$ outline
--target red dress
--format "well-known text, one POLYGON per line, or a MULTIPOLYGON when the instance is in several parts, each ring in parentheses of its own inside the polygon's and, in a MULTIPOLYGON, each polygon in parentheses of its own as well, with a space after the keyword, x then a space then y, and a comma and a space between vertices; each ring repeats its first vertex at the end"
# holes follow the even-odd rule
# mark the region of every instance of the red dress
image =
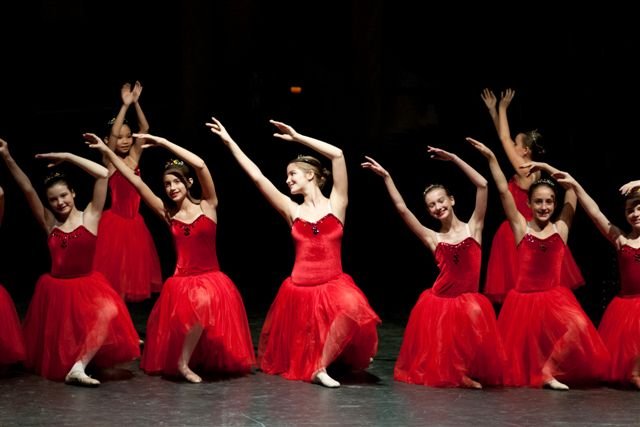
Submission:
POLYGON ((438 387, 461 387, 465 376, 476 379, 483 384, 496 385, 502 383, 503 350, 494 310, 489 300, 478 292, 481 264, 481 247, 475 239, 468 237, 456 244, 438 242, 435 253, 440 273, 432 287, 424 291, 411 312, 394 372, 394 379, 409 383, 438 387))
POLYGON ((551 374, 561 382, 576 383, 596 382, 605 378, 609 362, 609 354, 599 334, 569 288, 560 285, 560 272, 566 245, 557 232, 544 239, 539 238, 527 233, 518 245, 518 261, 520 269, 516 287, 508 293, 498 318, 498 325, 502 334, 506 354, 505 375, 505 385, 541 387, 551 374), (543 376, 543 368, 552 356, 555 369, 543 376))
POLYGON ((116 364, 130 361, 139 357, 139 338, 125 305, 101 273, 91 270, 95 251, 96 237, 83 226, 67 233, 55 227, 51 232, 48 241, 52 262, 51 272, 41 276, 38 281, 24 321, 24 334, 27 354, 25 365, 28 369, 48 379, 59 381, 63 380, 73 364, 86 354, 98 350, 90 364, 100 367, 110 367, 116 364))
POLYGON ((167 279, 148 319, 145 346, 140 367, 148 374, 178 375, 178 363, 187 333, 197 324, 203 326, 203 332, 189 362, 189 367, 199 372, 247 374, 255 364, 255 357, 247 318, 241 296, 230 278, 220 271, 216 251, 216 223, 203 214, 190 223, 185 223, 176 219, 171 219, 171 229, 177 253, 177 261, 174 275, 167 279))
POLYGON ((287 379, 309 381, 318 370, 329 366, 332 362, 337 361, 356 369, 365 369, 377 351, 377 326, 381 321, 351 277, 342 271, 341 258, 341 242, 343 234, 343 223, 331 213, 316 222, 310 222, 297 218, 293 222, 291 232, 295 245, 296 258, 291 276, 283 282, 271 306, 262 329, 258 350, 260 370, 268 374, 280 375, 287 379))
POLYGON ((0 365, 8 365, 23 361, 25 358, 25 351, 23 335, 19 318, 12 300, 10 296, 3 286, 0 285, 0 322, 1 328, 0 335, 0 365))
POLYGON ((618 252, 618 260, 621 284, 621 289, 619 293, 609 304, 604 314, 598 329, 611 355, 611 364, 608 377, 608 381, 625 383, 630 380, 634 364, 640 355, 640 248, 633 248, 625 244, 618 252))
MULTIPOLYGON (((97 247, 94 262, 95 269, 104 274, 119 295, 127 301, 139 301, 149 298, 152 292, 159 292, 162 284, 161 269, 158 255, 151 235, 142 217, 139 212, 140 196, 133 186, 119 171, 115 171, 109 179, 109 185, 111 196, 111 207, 103 212, 99 226, 97 247)), ((139 175, 139 168, 134 171, 139 175)))
MULTIPOLYGON (((491 247, 483 293, 492 301, 501 303, 509 290, 513 288, 516 282, 518 272, 517 251, 514 237, 509 223, 506 219, 499 226, 494 236, 491 247)), ((561 284, 572 289, 579 287, 585 283, 584 279, 568 247, 564 254, 561 272, 561 284)), ((509 190, 513 196, 519 212, 529 221, 532 217, 531 210, 528 205, 528 192, 518 186, 514 177, 509 182, 509 190)))

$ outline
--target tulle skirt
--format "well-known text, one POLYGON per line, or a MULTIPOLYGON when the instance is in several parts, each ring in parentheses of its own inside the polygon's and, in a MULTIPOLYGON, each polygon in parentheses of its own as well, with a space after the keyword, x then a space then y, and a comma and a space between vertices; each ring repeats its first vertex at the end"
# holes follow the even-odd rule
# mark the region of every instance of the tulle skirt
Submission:
POLYGON ((523 293, 513 290, 509 292, 499 315, 498 325, 502 334, 507 360, 504 373, 505 385, 541 387, 551 376, 570 385, 594 383, 604 380, 609 367, 609 354, 600 336, 591 322, 580 306, 570 289, 559 286, 546 291, 523 293), (548 372, 542 373, 546 365, 548 372))
POLYGON ((194 326, 199 325, 204 329, 189 362, 189 367, 198 373, 212 373, 239 374, 248 373, 255 364, 255 357, 247 318, 242 298, 230 278, 220 271, 212 271, 195 275, 170 277, 164 285, 160 295, 153 308, 147 324, 147 336, 141 364, 141 368, 148 374, 178 375, 178 363, 187 334, 194 326))
POLYGON ((422 293, 411 313, 405 332, 399 356, 394 369, 394 380, 436 387, 453 387, 462 386, 464 376, 472 378, 484 385, 497 385, 502 383, 502 373, 504 358, 504 353, 493 307, 487 298, 477 293, 465 293, 455 297, 439 297, 429 289, 422 293))
POLYGON ((611 363, 607 380, 618 383, 628 383, 631 377, 634 365, 640 356, 640 296, 632 297, 615 297, 608 306, 600 323, 598 330, 611 355, 611 363))
POLYGON ((24 333, 27 355, 25 366, 30 370, 48 379, 59 381, 63 380, 73 364, 87 354, 96 352, 90 364, 99 367, 108 367, 136 359, 140 355, 138 335, 123 301, 115 292, 101 273, 93 272, 88 275, 74 278, 58 278, 45 273, 38 281, 24 323, 24 333))
POLYGON ((0 285, 0 323, 1 327, 0 336, 0 365, 8 365, 25 360, 25 350, 22 330, 19 318, 12 300, 10 296, 3 286, 0 285))
POLYGON ((96 270, 104 274, 117 293, 127 301, 139 301, 149 298, 152 292, 159 292, 162 284, 161 269, 158 255, 151 235, 141 215, 137 214, 132 218, 127 218, 106 210, 102 215, 99 227, 94 266, 96 270))
MULTIPOLYGON (((518 264, 517 249, 512 231, 508 221, 503 221, 498 228, 493 238, 488 263, 485 284, 483 292, 491 301, 498 303, 502 303, 507 293, 515 286, 518 270, 518 264)), ((585 281, 578 266, 569 249, 566 249, 561 270, 561 279, 560 283, 569 288, 574 289, 583 285, 585 281)))
POLYGON ((349 275, 343 273, 324 284, 312 286, 301 286, 294 284, 291 278, 287 278, 282 284, 265 320, 260 337, 258 354, 260 369, 265 373, 279 375, 291 380, 311 381, 312 377, 319 369, 324 368, 337 361, 353 369, 365 369, 377 351, 377 326, 381 321, 369 304, 365 296, 349 275))

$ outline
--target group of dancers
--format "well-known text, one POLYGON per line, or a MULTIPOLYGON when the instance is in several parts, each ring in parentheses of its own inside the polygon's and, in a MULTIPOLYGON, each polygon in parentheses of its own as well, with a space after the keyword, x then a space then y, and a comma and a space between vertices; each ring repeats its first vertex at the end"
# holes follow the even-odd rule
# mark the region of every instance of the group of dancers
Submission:
MULTIPOLYGON (((103 165, 71 153, 55 152, 35 155, 54 164, 67 161, 95 178, 92 199, 82 211, 76 205, 74 187, 62 173, 51 173, 45 180, 44 204, 29 179, 10 154, 8 143, 0 138, 0 156, 48 237, 52 270, 39 278, 22 324, 8 293, 0 285, 0 367, 20 363, 29 371, 58 382, 89 387, 99 386, 100 380, 87 374, 86 367, 107 368, 138 359, 144 373, 181 377, 192 383, 201 383, 203 374, 245 375, 258 367, 262 372, 333 388, 341 385, 326 369, 336 363, 358 370, 367 368, 377 352, 379 317, 341 263, 341 245, 348 202, 347 166, 341 148, 299 133, 286 123, 272 121, 278 139, 302 145, 332 162, 330 171, 315 157, 301 154, 286 165, 288 194, 281 192, 239 146, 216 117, 206 124, 290 227, 296 252, 291 275, 283 281, 264 321, 255 355, 242 297, 230 278, 219 267, 216 243, 218 198, 210 171, 201 157, 163 137, 148 134, 149 126, 140 105, 141 83, 121 88, 122 105, 105 139, 91 132, 83 135, 88 146, 102 154, 103 165), (138 210, 141 200, 169 227, 178 255, 174 272, 162 285, 159 260, 152 238, 138 210), (163 172, 164 195, 156 195, 141 178, 138 166, 143 147, 162 147, 172 155, 163 172), (149 316, 144 351, 124 301, 141 301, 161 291, 149 316), (138 132, 134 134, 125 117, 132 104, 137 112, 138 132), (193 185, 199 185, 200 199, 192 196, 193 185), (332 185, 327 197, 323 191, 326 182, 332 185), (109 192, 111 206, 102 212, 109 192)), ((516 92, 505 90, 499 101, 489 89, 482 94, 515 175, 508 182, 491 148, 472 138, 466 140, 486 159, 507 218, 494 235, 483 296, 480 289, 482 235, 489 191, 488 180, 456 154, 429 145, 431 158, 451 162, 476 186, 475 209, 466 223, 453 212, 457 201, 444 185, 430 185, 423 192, 427 213, 439 223, 437 230, 425 227, 407 207, 388 170, 368 155, 361 166, 381 176, 394 206, 405 224, 432 252, 440 271, 433 285, 422 293, 410 314, 394 371, 394 380, 436 387, 528 386, 567 390, 570 385, 612 383, 640 386, 640 180, 622 185, 629 233, 611 223, 580 184, 568 173, 534 160, 539 134, 532 132, 511 137, 506 111, 516 92), (621 291, 610 303, 597 330, 570 290, 585 282, 566 244, 577 202, 618 251, 621 291), (557 199, 557 183, 564 188, 564 203, 557 199), (491 300, 503 304, 497 319, 491 300)), ((4 193, 0 187, 0 220, 4 211, 4 193)))

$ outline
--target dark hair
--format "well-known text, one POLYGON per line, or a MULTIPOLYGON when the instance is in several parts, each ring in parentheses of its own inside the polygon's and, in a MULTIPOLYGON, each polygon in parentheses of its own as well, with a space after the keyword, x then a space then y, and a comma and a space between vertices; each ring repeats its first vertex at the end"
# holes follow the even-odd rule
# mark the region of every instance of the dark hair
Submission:
POLYGON ((316 177, 319 188, 322 189, 324 186, 327 180, 331 175, 331 173, 328 169, 323 167, 320 161, 316 158, 312 156, 298 155, 297 157, 289 162, 289 164, 296 163, 300 164, 301 168, 306 171, 312 171, 316 177))
POLYGON ((423 197, 427 198, 426 197, 426 195, 430 192, 438 189, 442 189, 446 194, 448 197, 452 197, 448 189, 444 185, 440 184, 432 184, 427 186, 423 192, 423 197))
POLYGON ((528 197, 530 201, 533 193, 538 187, 545 186, 549 187, 554 193, 555 196, 557 193, 556 188, 556 184, 551 180, 546 178, 542 178, 533 182, 530 187, 528 191, 528 197))
POLYGON ((199 204, 200 200, 194 197, 191 193, 190 188, 191 184, 188 179, 191 178, 191 172, 189 167, 182 160, 176 159, 171 159, 165 163, 165 168, 163 173, 163 177, 167 175, 173 175, 177 177, 185 186, 187 190, 187 195, 188 199, 194 203, 199 204))
POLYGON ((72 191, 74 190, 72 186, 69 182, 66 176, 63 172, 57 171, 52 171, 44 178, 43 182, 45 187, 45 191, 57 184, 61 184, 65 185, 72 191))
POLYGON ((529 148, 535 158, 536 157, 545 154, 545 149, 539 142, 542 138, 541 133, 536 129, 525 132, 522 132, 523 138, 523 143, 526 148, 529 148))
POLYGON ((640 204, 640 187, 635 187, 635 188, 631 190, 628 194, 625 195, 625 210, 630 208, 634 208, 638 205, 640 204))

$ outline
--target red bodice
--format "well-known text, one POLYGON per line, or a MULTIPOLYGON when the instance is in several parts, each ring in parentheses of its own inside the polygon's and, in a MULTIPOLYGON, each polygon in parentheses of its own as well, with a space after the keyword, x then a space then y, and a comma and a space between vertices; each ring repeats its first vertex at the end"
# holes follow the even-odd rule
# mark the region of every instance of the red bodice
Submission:
MULTIPOLYGON (((108 183, 109 185, 111 202, 110 211, 126 218, 133 218, 138 214, 140 203, 140 195, 134 187, 117 169, 111 176, 108 183)), ((138 167, 135 170, 136 175, 140 175, 140 171, 138 167)))
POLYGON ((561 270, 566 246, 560 235, 557 232, 544 239, 539 238, 527 233, 517 246, 519 272, 515 288, 518 292, 533 292, 547 290, 560 285, 561 270))
POLYGON ((69 232, 65 232, 56 227, 53 228, 48 237, 48 242, 51 258, 51 275, 55 277, 75 277, 87 275, 92 272, 93 261, 95 253, 97 236, 93 234, 82 225, 69 232))
POLYGON ((455 244, 451 244, 443 242, 439 242, 436 247, 435 256, 440 272, 432 288, 433 293, 439 296, 448 297, 454 297, 463 293, 474 292, 478 291, 481 267, 481 248, 478 242, 470 236, 455 244))
POLYGON ((316 222, 311 222, 298 218, 293 221, 291 232, 295 246, 295 262, 291 276, 294 283, 298 285, 316 285, 329 281, 342 273, 341 254, 341 242, 343 234, 343 225, 339 219, 332 214, 328 214, 316 222))
POLYGON ((219 266, 216 248, 216 240, 217 224, 205 215, 203 214, 190 223, 186 223, 176 219, 171 219, 171 231, 174 238, 175 247, 177 254, 176 266, 174 275, 179 276, 183 276, 199 274, 210 271, 219 271, 219 266))
POLYGON ((618 261, 621 284, 620 296, 635 296, 640 295, 640 248, 633 248, 627 245, 621 247, 618 253, 618 261))

